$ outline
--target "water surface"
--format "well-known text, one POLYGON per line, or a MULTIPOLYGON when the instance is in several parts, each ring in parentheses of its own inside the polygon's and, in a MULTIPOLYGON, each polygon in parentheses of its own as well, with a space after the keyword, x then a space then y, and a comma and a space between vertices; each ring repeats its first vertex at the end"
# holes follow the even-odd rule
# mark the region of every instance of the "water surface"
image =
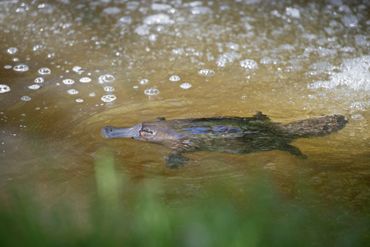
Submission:
POLYGON ((240 184, 241 190, 261 167, 277 187, 292 197, 299 196, 299 183, 304 182, 325 202, 338 202, 360 210, 370 203, 370 135, 368 123, 370 119, 370 34, 369 1, 284 1, 245 0, 241 1, 139 1, 13 1, 0 1, 0 185, 2 190, 13 184, 31 184, 46 201, 55 198, 74 198, 82 202, 84 197, 93 192, 94 176, 94 159, 99 150, 108 149, 114 154, 117 170, 138 182, 161 179, 169 196, 179 200, 185 197, 203 195, 206 184, 218 180, 240 184), (163 159, 169 150, 161 146, 127 140, 105 140, 100 135, 100 128, 106 125, 128 126, 160 116, 168 119, 213 116, 251 116, 257 111, 261 111, 275 121, 286 123, 291 121, 329 114, 344 114, 349 120, 348 126, 337 133, 323 137, 296 140, 293 144, 309 157, 303 160, 281 151, 262 152, 243 155, 201 152, 189 154, 190 161, 185 167, 173 170, 165 167, 163 159))

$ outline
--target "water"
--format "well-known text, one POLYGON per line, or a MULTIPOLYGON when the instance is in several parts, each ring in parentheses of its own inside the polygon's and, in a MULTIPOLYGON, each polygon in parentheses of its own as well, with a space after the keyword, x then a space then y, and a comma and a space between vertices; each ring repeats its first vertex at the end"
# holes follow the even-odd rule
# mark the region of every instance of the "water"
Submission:
POLYGON ((308 184, 323 201, 336 202, 358 209, 369 206, 370 146, 369 120, 370 95, 369 66, 370 62, 369 1, 338 1, 297 3, 293 1, 266 3, 262 1, 219 1, 199 2, 165 1, 161 3, 116 1, 61 1, 46 3, 39 1, 0 1, 0 153, 1 163, 0 167, 1 189, 13 184, 31 184, 39 191, 42 198, 49 201, 56 197, 74 198, 81 203, 92 190, 91 185, 94 178, 93 162, 96 153, 104 147, 114 153, 118 171, 138 181, 161 179, 171 197, 178 199, 203 193, 204 184, 218 180, 240 183, 241 187, 261 168, 270 175, 275 186, 292 197, 299 195, 297 185, 301 180, 308 184), (319 138, 301 139, 294 142, 309 158, 302 160, 281 151, 264 152, 241 155, 201 152, 189 154, 190 162, 181 169, 171 170, 165 167, 163 159, 169 150, 157 145, 126 140, 105 140, 100 135, 100 128, 106 125, 128 126, 158 117, 179 118, 214 116, 251 116, 257 111, 262 111, 275 121, 286 122, 333 113, 346 115, 350 120, 346 128, 338 133, 319 138))

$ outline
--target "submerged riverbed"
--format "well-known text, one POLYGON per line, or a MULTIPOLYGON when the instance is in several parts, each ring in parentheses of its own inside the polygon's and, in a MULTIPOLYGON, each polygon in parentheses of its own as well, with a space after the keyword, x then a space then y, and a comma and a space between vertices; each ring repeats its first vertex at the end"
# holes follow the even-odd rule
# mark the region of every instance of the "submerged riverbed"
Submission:
POLYGON ((0 1, 0 190, 19 184, 31 185, 43 200, 51 201, 55 198, 74 199, 83 205, 84 198, 93 192, 94 162, 97 152, 103 149, 113 153, 117 171, 136 181, 161 180, 167 195, 174 200, 203 195, 206 185, 219 180, 240 184, 241 191, 261 169, 268 174, 277 188, 292 198, 299 197, 299 184, 304 183, 325 203, 339 203, 358 210, 368 209, 370 196, 370 63, 369 2, 333 0, 324 2, 247 0, 233 1, 99 1, 21 1, 0 1), (274 121, 286 123, 295 120, 330 114, 343 114, 350 120, 347 126, 338 133, 318 138, 298 139, 294 143, 308 158, 303 160, 281 151, 260 152, 243 155, 201 152, 189 154, 190 162, 180 169, 167 169, 162 161, 168 150, 161 146, 127 140, 105 140, 100 135, 100 128, 106 125, 130 126, 136 123, 162 117, 170 119, 218 116, 250 116, 260 110, 274 121))

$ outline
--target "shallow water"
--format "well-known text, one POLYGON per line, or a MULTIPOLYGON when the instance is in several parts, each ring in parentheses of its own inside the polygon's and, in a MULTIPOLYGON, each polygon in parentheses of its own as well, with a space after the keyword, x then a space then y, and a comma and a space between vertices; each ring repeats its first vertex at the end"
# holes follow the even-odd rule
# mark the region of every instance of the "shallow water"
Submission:
POLYGON ((262 168, 280 190, 295 198, 299 193, 299 184, 304 183, 325 201, 342 203, 361 210, 370 204, 370 134, 368 124, 370 120, 370 34, 369 1, 351 1, 333 0, 326 3, 246 0, 242 1, 164 1, 160 3, 125 1, 23 1, 0 1, 0 179, 2 189, 14 184, 30 184, 39 191, 41 197, 47 199, 59 197, 82 199, 93 192, 94 174, 94 158, 101 148, 110 150, 114 155, 119 172, 139 181, 160 179, 164 184, 168 194, 176 199, 202 194, 207 183, 220 180, 232 183, 240 183, 241 187, 262 168), (293 142, 309 159, 303 160, 281 151, 262 152, 243 155, 201 152, 189 154, 190 162, 185 167, 173 170, 165 167, 163 158, 169 151, 161 146, 127 140, 105 140, 100 135, 100 128, 106 125, 128 126, 162 116, 168 119, 211 116, 251 116, 257 111, 261 111, 275 121, 287 123, 295 120, 329 114, 344 114, 350 121, 341 132, 319 138, 299 139, 293 142))

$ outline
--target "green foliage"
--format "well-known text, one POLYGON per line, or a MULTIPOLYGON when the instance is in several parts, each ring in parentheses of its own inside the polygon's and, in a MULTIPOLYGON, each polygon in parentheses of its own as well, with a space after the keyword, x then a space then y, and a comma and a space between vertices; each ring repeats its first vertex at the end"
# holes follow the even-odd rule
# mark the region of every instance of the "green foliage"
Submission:
POLYGON ((109 155, 102 155, 97 160, 95 169, 96 181, 96 195, 92 196, 90 206, 82 217, 75 217, 78 212, 67 203, 60 203, 48 210, 39 202, 33 200, 24 193, 13 193, 10 199, 0 207, 0 246, 195 246, 345 246, 365 246, 369 241, 369 232, 370 220, 368 216, 355 215, 333 208, 321 208, 312 206, 306 201, 300 201, 283 199, 263 177, 253 186, 246 189, 244 193, 238 193, 239 189, 232 185, 227 186, 215 185, 203 199, 186 199, 180 205, 164 198, 160 183, 146 183, 138 185, 115 172, 113 160, 109 155))

